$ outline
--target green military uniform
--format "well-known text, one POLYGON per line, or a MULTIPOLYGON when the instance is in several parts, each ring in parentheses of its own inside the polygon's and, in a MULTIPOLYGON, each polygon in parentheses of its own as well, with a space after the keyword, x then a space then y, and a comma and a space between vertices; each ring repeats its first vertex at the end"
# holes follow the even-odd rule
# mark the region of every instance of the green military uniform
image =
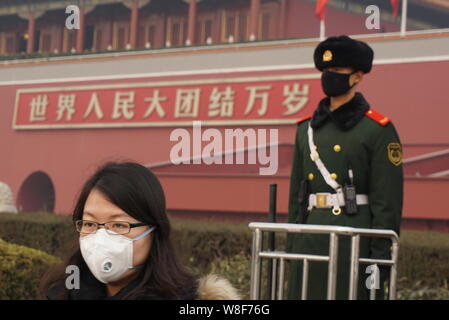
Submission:
MULTIPOLYGON (((359 228, 390 229, 399 234, 402 207, 403 187, 402 152, 400 141, 394 126, 388 118, 371 109, 361 93, 357 92, 350 101, 333 111, 329 111, 330 97, 323 98, 313 115, 299 120, 296 134, 289 200, 289 223, 301 223, 319 225, 335 225, 359 228), (308 210, 303 211, 297 197, 304 191, 300 188, 308 188, 307 201, 311 194, 324 193, 335 194, 335 190, 327 183, 311 157, 308 138, 309 124, 313 131, 313 140, 317 153, 334 180, 342 186, 350 182, 348 171, 352 170, 356 193, 367 196, 367 204, 357 205, 357 214, 348 214, 342 205, 340 211, 334 208, 310 207, 310 203, 306 203, 308 210)), ((315 52, 315 63, 320 70, 330 66, 349 66, 367 73, 371 68, 371 62, 361 60, 359 65, 353 63, 354 59, 344 58, 352 55, 347 47, 354 48, 354 39, 330 38, 320 44, 315 52), (316 60, 322 57, 325 62, 316 60), (329 60, 329 53, 334 59, 329 60)), ((287 240, 287 252, 325 255, 329 255, 329 235, 289 234, 287 240)), ((348 299, 349 289, 350 254, 350 237, 340 237, 337 276, 337 299, 348 299)), ((328 271, 328 262, 310 262, 309 268, 308 299, 326 299, 328 271)), ((391 243, 386 239, 361 237, 360 257, 380 259, 389 259, 391 243)), ((302 261, 290 262, 288 285, 288 299, 298 299, 301 295, 302 261)), ((366 265, 360 264, 359 276, 358 299, 365 299, 370 296, 364 282, 367 276, 366 265)), ((356 53, 361 54, 368 49, 357 41, 356 53)), ((383 282, 388 270, 381 267, 381 282, 383 282)), ((383 297, 382 290, 377 290, 377 298, 383 297)))

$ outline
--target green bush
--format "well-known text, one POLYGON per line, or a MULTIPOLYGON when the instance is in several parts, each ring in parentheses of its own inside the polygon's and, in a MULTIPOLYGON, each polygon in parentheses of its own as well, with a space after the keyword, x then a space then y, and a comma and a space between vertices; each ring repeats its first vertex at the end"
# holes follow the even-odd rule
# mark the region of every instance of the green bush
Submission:
POLYGON ((77 235, 71 222, 71 218, 67 216, 54 215, 46 213, 34 213, 4 214, 0 213, 0 237, 5 241, 44 251, 52 255, 63 257, 72 249, 77 240, 77 235))
POLYGON ((172 220, 173 231, 172 240, 180 255, 184 262, 191 266, 195 266, 194 270, 201 273, 208 272, 213 261, 219 260, 234 256, 241 253, 250 254, 251 234, 245 225, 228 223, 224 224, 213 223, 197 221, 193 222, 189 221, 172 220))
POLYGON ((400 243, 398 269, 398 277, 403 285, 410 288, 418 286, 425 287, 444 287, 448 290, 449 276, 449 234, 433 232, 419 232, 405 231, 401 233, 400 243))
POLYGON ((13 244, 8 243, 0 239, 0 300, 5 299, 36 299, 38 292, 39 282, 43 274, 50 266, 59 262, 58 259, 41 251, 13 244))

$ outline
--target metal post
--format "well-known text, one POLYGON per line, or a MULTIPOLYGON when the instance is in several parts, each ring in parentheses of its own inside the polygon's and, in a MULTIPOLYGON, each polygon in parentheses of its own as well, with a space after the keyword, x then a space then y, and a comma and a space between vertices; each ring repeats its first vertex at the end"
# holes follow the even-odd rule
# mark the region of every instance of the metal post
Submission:
POLYGON ((360 235, 354 235, 356 236, 352 236, 351 251, 351 260, 350 279, 349 296, 349 300, 356 300, 357 298, 357 293, 359 273, 359 257, 360 239, 360 235))
POLYGON ((399 244, 398 244, 396 239, 393 239, 392 250, 392 254, 391 259, 392 257, 393 264, 390 269, 390 274, 389 299, 391 300, 395 300, 396 298, 396 288, 397 282, 396 284, 397 278, 397 266, 398 256, 399 244))
POLYGON ((304 259, 303 262, 303 270, 302 289, 301 299, 305 300, 307 299, 308 283, 308 277, 309 265, 309 261, 306 259, 304 259))
POLYGON ((270 298, 270 300, 275 300, 276 291, 275 290, 276 286, 277 270, 277 259, 273 259, 272 261, 273 261, 271 277, 271 291, 269 296, 270 298))
POLYGON ((408 2, 407 0, 403 0, 402 3, 401 21, 401 36, 405 36, 406 32, 407 18, 407 12, 408 2))
POLYGON ((322 20, 320 20, 320 40, 324 40, 325 38, 325 23, 324 19, 322 20))
POLYGON ((376 294, 376 288, 374 287, 373 286, 370 290, 370 300, 375 300, 376 294))
POLYGON ((285 262, 285 261, 282 257, 280 260, 279 271, 278 291, 278 300, 282 300, 283 299, 284 283, 285 262))
POLYGON ((330 235, 329 259, 328 276, 327 300, 335 300, 336 290, 337 268, 338 246, 338 237, 336 233, 332 232, 330 235))
POLYGON ((262 243, 261 230, 257 227, 253 232, 253 245, 252 256, 251 279, 250 300, 258 300, 260 297, 260 278, 261 260, 259 255, 262 243))
MULTIPOLYGON (((274 223, 276 222, 276 208, 277 188, 277 184, 270 184, 269 192, 269 222, 274 223)), ((269 267, 268 276, 268 297, 272 292, 277 290, 275 286, 276 282, 271 278, 273 273, 273 261, 271 258, 268 262, 268 269, 269 267)), ((268 235, 268 250, 273 251, 275 250, 275 233, 271 231, 268 235)))
MULTIPOLYGON (((376 285, 378 282, 380 286, 380 270, 378 265, 376 264, 374 264, 372 269, 370 270, 374 271, 372 275, 371 273, 371 277, 374 276, 375 282, 376 285)), ((370 300, 376 300, 376 290, 383 290, 383 288, 381 288, 377 289, 375 285, 371 287, 370 292, 370 300)))

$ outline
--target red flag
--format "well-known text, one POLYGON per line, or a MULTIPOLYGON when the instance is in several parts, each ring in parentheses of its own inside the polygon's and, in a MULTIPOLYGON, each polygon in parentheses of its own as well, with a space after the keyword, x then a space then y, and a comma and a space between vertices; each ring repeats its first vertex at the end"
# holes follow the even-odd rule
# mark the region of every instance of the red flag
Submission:
POLYGON ((393 17, 396 18, 398 14, 399 4, 399 0, 390 0, 393 11, 393 17))
POLYGON ((316 5, 315 14, 320 20, 324 20, 325 18, 325 13, 326 5, 328 0, 317 0, 316 5))

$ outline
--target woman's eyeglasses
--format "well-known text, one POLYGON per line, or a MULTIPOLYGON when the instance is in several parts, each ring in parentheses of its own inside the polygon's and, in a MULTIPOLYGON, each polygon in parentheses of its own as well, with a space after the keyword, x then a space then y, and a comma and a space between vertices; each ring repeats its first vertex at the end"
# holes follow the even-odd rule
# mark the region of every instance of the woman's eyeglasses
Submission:
POLYGON ((103 226, 106 230, 106 232, 112 235, 116 235, 117 234, 121 235, 126 234, 130 232, 132 228, 149 225, 145 223, 132 223, 121 221, 115 221, 103 223, 98 223, 93 221, 85 220, 77 220, 75 223, 76 229, 79 233, 84 234, 93 234, 98 230, 99 226, 103 226))

